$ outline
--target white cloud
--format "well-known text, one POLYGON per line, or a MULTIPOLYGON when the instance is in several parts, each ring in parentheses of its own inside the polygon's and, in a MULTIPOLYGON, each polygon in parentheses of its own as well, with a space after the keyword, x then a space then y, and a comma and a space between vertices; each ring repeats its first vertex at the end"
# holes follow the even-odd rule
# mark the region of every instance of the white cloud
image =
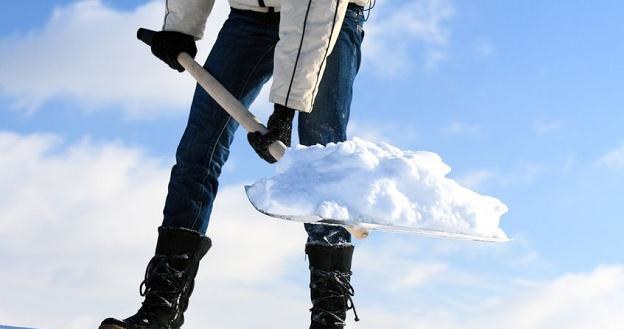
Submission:
POLYGON ((422 53, 421 60, 424 67, 430 69, 435 67, 442 61, 446 60, 450 33, 448 22, 455 14, 455 8, 450 0, 420 0, 398 4, 381 0, 371 14, 371 20, 365 24, 364 30, 366 34, 363 47, 363 55, 366 60, 375 66, 376 70, 383 75, 394 75, 414 63, 414 52, 422 53))
POLYGON ((362 314, 375 314, 370 321, 363 321, 356 327, 366 329, 370 328, 389 327, 402 329, 427 328, 463 328, 470 329, 485 328, 538 329, 566 328, 577 329, 595 328, 618 329, 624 321, 624 313, 620 312, 624 304, 624 266, 601 266, 588 273, 577 273, 567 274, 543 284, 523 287, 522 291, 482 300, 471 307, 466 308, 467 313, 453 313, 446 310, 432 309, 418 309, 393 312, 387 309, 359 309, 362 314))
MULTIPOLYGON (((0 301, 0 315, 4 324, 70 329, 95 327, 102 318, 112 315, 129 315, 141 303, 137 290, 147 261, 152 254, 170 166, 164 161, 117 143, 100 143, 88 140, 68 145, 54 135, 26 135, 4 132, 0 134, 0 240, 1 281, 3 297, 0 301)), ((354 283, 357 291, 356 302, 362 321, 352 328, 498 328, 503 324, 510 329, 595 328, 616 329, 624 320, 621 308, 624 303, 624 265, 601 266, 586 273, 570 273, 551 280, 528 284, 521 278, 489 280, 488 269, 470 273, 442 259, 418 240, 375 233, 370 239, 358 244, 354 262, 354 283), (475 288, 489 293, 474 293, 475 288)), ((307 266, 303 259, 304 232, 301 225, 267 218, 256 213, 247 201, 240 185, 223 187, 218 197, 209 231, 215 245, 204 260, 187 318, 187 327, 208 326, 218 328, 296 327, 308 322, 307 266)), ((464 243, 453 252, 465 252, 471 245, 464 243)))
POLYGON ((620 328, 624 320, 624 315, 621 311, 624 306, 624 266, 602 266, 589 273, 575 273, 564 275, 548 283, 537 289, 532 289, 513 300, 507 300, 493 305, 496 309, 501 310, 500 317, 500 323, 510 323, 512 328, 524 329, 553 328, 620 328))
MULTIPOLYGON (((139 26, 159 30, 164 13, 164 1, 152 1, 127 12, 111 8, 99 0, 82 0, 56 9, 44 26, 28 33, 6 37, 0 41, 0 93, 13 99, 16 108, 32 111, 39 109, 48 101, 59 98, 75 101, 88 110, 121 107, 132 117, 148 118, 157 113, 185 113, 188 109, 194 88, 193 79, 186 74, 180 74, 168 68, 151 54, 148 47, 136 40, 136 31, 139 26)), ((226 2, 218 1, 209 20, 205 38, 198 45, 200 52, 196 58, 200 61, 204 60, 228 11, 226 2)))
POLYGON ((113 144, 98 144, 87 141, 67 147, 58 137, 47 135, 31 135, 25 136, 3 132, 0 136, 1 170, 0 185, 0 256, 3 266, 0 277, 4 287, 0 308, 7 313, 2 320, 6 323, 46 327, 72 328, 71 323, 79 324, 100 313, 104 301, 118 298, 121 305, 128 305, 127 295, 115 295, 125 289, 134 291, 142 270, 136 264, 145 262, 153 245, 166 182, 167 172, 158 160, 143 156, 141 152, 113 144))
MULTIPOLYGON (((0 305, 5 323, 39 327, 76 328, 93 327, 104 317, 113 314, 125 315, 138 306, 138 288, 147 262, 153 251, 170 169, 162 160, 148 157, 139 150, 115 144, 99 144, 88 140, 67 146, 58 137, 49 135, 20 135, 4 132, 0 136, 0 241, 0 259, 3 269, 0 273, 3 295, 0 305)), ((245 198, 242 186, 222 187, 209 231, 215 245, 203 263, 197 286, 213 292, 205 295, 229 301, 229 319, 222 315, 221 327, 226 327, 247 293, 259 297, 248 302, 248 307, 255 305, 269 286, 275 286, 286 271, 294 267, 305 273, 307 266, 303 261, 304 231, 301 225, 268 219, 254 211, 245 198)), ((278 283, 276 289, 285 299, 276 296, 267 308, 276 306, 292 308, 307 301, 297 296, 305 293, 305 285, 295 292, 278 283), (287 299, 293 295, 298 297, 294 301, 287 299)), ((270 323, 270 311, 266 308, 267 314, 258 323, 270 323)))
POLYGON ((607 168, 615 170, 619 170, 624 169, 624 143, 622 145, 608 152, 598 159, 598 164, 607 168))

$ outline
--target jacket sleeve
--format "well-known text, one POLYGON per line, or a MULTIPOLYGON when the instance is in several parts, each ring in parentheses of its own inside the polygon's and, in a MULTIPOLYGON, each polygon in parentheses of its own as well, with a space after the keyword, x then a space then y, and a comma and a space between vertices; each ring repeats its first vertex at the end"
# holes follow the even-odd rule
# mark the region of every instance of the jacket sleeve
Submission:
POLYGON ((348 0, 282 0, 279 34, 280 39, 275 48, 273 84, 270 95, 270 101, 304 112, 310 112, 324 71, 326 59, 332 50, 341 28, 348 5, 348 0))
POLYGON ((214 5, 214 0, 166 0, 166 11, 162 30, 180 32, 194 36, 196 40, 201 39, 206 25, 206 21, 214 5))

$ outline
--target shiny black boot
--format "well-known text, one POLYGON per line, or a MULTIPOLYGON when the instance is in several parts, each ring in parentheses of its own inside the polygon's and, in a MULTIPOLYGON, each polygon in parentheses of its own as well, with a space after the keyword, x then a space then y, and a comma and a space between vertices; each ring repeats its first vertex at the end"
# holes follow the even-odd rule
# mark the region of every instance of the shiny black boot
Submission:
POLYGON ((311 322, 310 329, 337 329, 345 327, 346 312, 352 308, 355 316, 355 322, 359 320, 352 301, 354 290, 350 283, 351 271, 351 262, 354 249, 353 244, 333 246, 318 244, 306 244, 306 251, 310 264, 310 282, 311 298, 313 306, 310 310, 311 312, 311 322))
POLYGON ((141 295, 145 297, 141 307, 136 314, 124 320, 108 318, 101 323, 99 329, 177 329, 181 327, 184 321, 183 313, 187 309, 190 296, 194 287, 194 281, 201 259, 211 247, 211 240, 198 232, 182 228, 160 227, 155 255, 150 261, 146 269, 145 278, 141 284, 140 289, 141 295))

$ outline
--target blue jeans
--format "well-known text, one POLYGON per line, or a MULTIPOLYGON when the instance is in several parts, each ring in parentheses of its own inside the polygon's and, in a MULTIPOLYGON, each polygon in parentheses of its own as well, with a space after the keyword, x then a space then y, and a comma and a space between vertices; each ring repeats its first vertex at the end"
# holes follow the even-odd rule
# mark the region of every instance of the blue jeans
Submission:
MULTIPOLYGON (((229 148, 239 125, 198 85, 195 92, 187 125, 176 152, 176 163, 172 169, 164 211, 163 226, 183 227, 205 233, 219 185, 218 178, 229 155, 229 148)), ((279 37, 279 13, 261 13, 232 9, 203 67, 248 108, 272 74, 274 49, 279 37)), ((363 36, 362 27, 364 17, 361 7, 350 5, 334 49, 327 59, 326 68, 315 101, 313 109, 310 113, 298 113, 299 142, 304 145, 324 144, 346 140, 346 132, 352 95, 352 85, 359 68, 361 57, 360 48, 363 36)), ((333 243, 350 242, 350 234, 343 228, 334 226, 305 224, 309 242, 326 242, 333 243)))

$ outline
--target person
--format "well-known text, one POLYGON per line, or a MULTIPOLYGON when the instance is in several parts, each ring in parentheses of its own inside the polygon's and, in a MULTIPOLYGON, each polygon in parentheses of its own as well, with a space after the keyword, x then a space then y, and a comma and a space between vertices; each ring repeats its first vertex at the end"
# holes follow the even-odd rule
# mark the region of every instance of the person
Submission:
MULTIPOLYGON (((299 112, 298 121, 299 142, 304 145, 324 144, 346 140, 346 129, 349 118, 354 79, 360 67, 365 7, 369 6, 369 0, 239 0, 229 0, 231 10, 203 67, 248 108, 266 82, 273 76, 270 98, 275 108, 267 123, 268 134, 248 133, 249 142, 260 157, 269 162, 275 161, 266 149, 273 141, 280 140, 290 147, 292 126, 295 112, 299 112)), ((238 124, 198 85, 194 94, 187 125, 176 152, 176 162, 171 171, 162 224, 159 228, 155 254, 149 262, 140 290, 144 300, 136 314, 124 319, 106 318, 99 329, 176 329, 182 326, 200 261, 211 247, 211 240, 205 235, 219 183, 218 178, 229 155, 229 150, 238 124)), ((344 328, 347 313, 351 308, 358 320, 352 301, 354 290, 350 283, 353 248, 350 235, 343 227, 305 224, 308 237, 305 247, 310 269, 311 329, 344 328)), ((195 42, 201 37, 214 0, 167 0, 163 30, 155 33, 151 47, 152 53, 180 72, 184 70, 176 59, 180 51, 196 56, 195 42)))

